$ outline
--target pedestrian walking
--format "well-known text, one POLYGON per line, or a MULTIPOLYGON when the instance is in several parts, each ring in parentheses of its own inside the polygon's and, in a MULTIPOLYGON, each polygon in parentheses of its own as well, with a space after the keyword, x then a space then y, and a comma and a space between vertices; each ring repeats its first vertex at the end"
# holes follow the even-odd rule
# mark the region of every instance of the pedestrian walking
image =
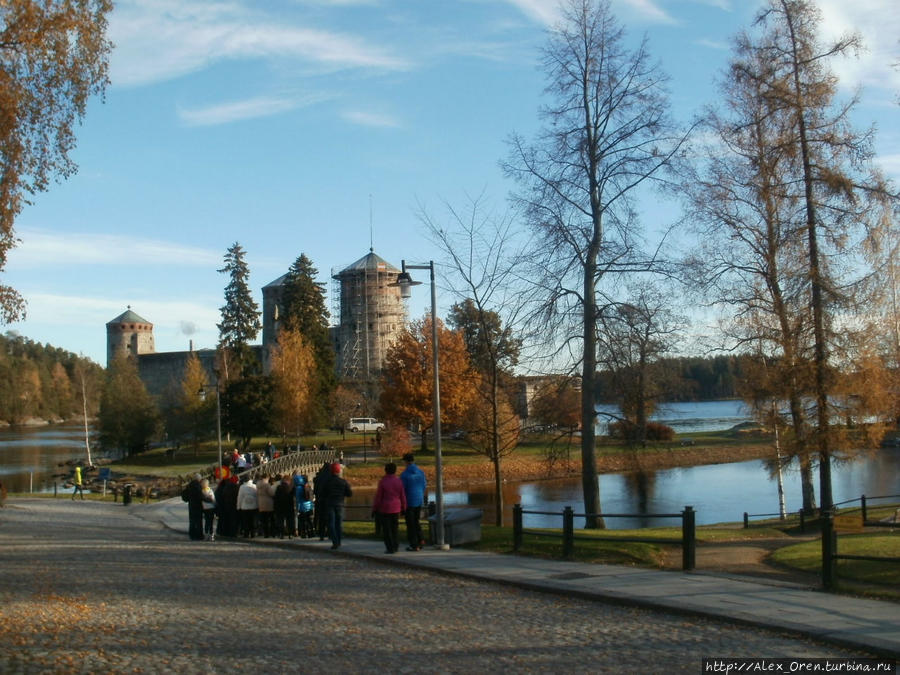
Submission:
POLYGON ((427 500, 427 482, 424 472, 414 463, 414 454, 406 453, 403 457, 406 467, 399 478, 403 484, 406 500, 405 515, 408 543, 407 551, 414 551, 421 550, 425 543, 420 521, 421 511, 427 500))
POLYGON ((397 465, 389 461, 384 468, 385 474, 379 481, 373 503, 373 514, 380 522, 386 554, 392 554, 397 552, 399 545, 398 531, 399 515, 406 511, 406 498, 403 484, 396 474, 397 465))
POLYGON ((74 471, 74 475, 73 479, 74 487, 72 495, 72 500, 74 500, 76 494, 80 494, 82 500, 84 500, 83 489, 83 483, 81 466, 76 464, 74 471))
POLYGON ((342 476, 343 466, 336 462, 331 465, 331 477, 325 485, 324 499, 328 515, 328 526, 332 543, 331 549, 337 549, 341 546, 342 534, 342 526, 344 515, 344 501, 346 497, 352 496, 352 490, 349 484, 342 476))

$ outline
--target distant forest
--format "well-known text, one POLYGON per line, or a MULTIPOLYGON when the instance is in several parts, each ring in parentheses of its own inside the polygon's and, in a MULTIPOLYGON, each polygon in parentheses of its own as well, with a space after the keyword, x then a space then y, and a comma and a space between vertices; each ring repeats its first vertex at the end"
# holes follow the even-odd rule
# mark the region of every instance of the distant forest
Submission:
POLYGON ((10 331, 0 337, 0 421, 15 424, 23 423, 32 418, 54 421, 82 418, 83 408, 82 390, 86 393, 88 417, 97 415, 104 376, 104 369, 89 359, 61 349, 35 342, 10 331))
MULTIPOLYGON (((106 371, 93 361, 62 349, 36 342, 11 332, 0 336, 0 421, 16 425, 32 418, 54 421, 80 418, 82 414, 82 376, 86 393, 89 418, 97 415, 106 371)), ((675 401, 690 401, 738 398, 738 386, 749 356, 717 356, 713 357, 683 357, 662 359, 653 365, 653 377, 657 387, 663 391, 662 400, 675 401)), ((612 395, 603 393, 613 391, 608 373, 600 372, 597 402, 612 403, 612 395)))
MULTIPOLYGON (((722 355, 713 357, 683 357, 665 358, 653 364, 652 373, 657 387, 663 392, 658 400, 673 401, 694 401, 739 398, 738 384, 742 379, 750 357, 745 355, 731 356, 722 355)), ((597 401, 601 403, 612 403, 614 398, 611 394, 616 389, 611 385, 610 373, 601 371, 598 375, 597 401)))

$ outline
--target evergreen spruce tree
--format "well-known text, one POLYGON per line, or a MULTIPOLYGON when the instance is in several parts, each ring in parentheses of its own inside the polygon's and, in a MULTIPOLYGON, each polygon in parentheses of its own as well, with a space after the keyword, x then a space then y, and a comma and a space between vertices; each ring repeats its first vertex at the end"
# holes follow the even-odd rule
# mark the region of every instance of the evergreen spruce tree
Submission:
POLYGON ((220 308, 222 320, 218 325, 219 331, 219 346, 230 353, 231 368, 228 356, 224 361, 222 374, 224 379, 239 377, 243 374, 254 372, 260 368, 248 344, 255 339, 261 327, 260 312, 257 304, 252 297, 248 281, 249 277, 249 269, 245 261, 245 252, 237 241, 227 251, 224 258, 225 266, 218 272, 230 275, 230 280, 225 289, 225 305, 220 308))
POLYGON ((324 285, 316 281, 318 271, 307 256, 302 253, 292 265, 285 280, 282 301, 282 320, 285 327, 301 334, 311 348, 314 356, 316 373, 315 402, 313 416, 317 423, 324 422, 326 405, 336 385, 335 368, 335 353, 329 337, 328 325, 329 313, 326 306, 324 285))

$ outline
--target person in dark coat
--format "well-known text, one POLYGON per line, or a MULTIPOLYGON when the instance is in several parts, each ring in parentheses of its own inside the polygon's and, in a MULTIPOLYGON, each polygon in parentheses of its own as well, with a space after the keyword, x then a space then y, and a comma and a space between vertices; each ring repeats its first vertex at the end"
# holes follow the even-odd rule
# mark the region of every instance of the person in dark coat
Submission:
POLYGON ((218 520, 217 529, 217 536, 236 537, 238 533, 237 495, 239 490, 235 477, 219 481, 215 493, 218 520))
POLYGON ((285 475, 279 482, 276 487, 273 499, 274 504, 275 526, 277 535, 283 539, 286 534, 291 539, 296 533, 296 521, 294 488, 293 487, 291 475, 285 475))
POLYGON ((319 470, 314 478, 313 487, 313 493, 315 498, 314 513, 314 526, 320 541, 324 541, 328 524, 328 515, 324 497, 326 487, 332 475, 331 468, 331 463, 325 462, 319 470))
POLYGON ((328 525, 333 549, 337 549, 341 546, 342 534, 342 527, 344 512, 344 501, 346 497, 352 496, 352 490, 349 484, 342 476, 343 468, 340 463, 335 462, 331 466, 332 475, 325 485, 324 499, 328 515, 328 525))
POLYGON ((193 478, 184 489, 182 493, 182 498, 188 505, 189 527, 189 537, 193 540, 204 540, 203 527, 203 495, 200 474, 194 474, 193 478))

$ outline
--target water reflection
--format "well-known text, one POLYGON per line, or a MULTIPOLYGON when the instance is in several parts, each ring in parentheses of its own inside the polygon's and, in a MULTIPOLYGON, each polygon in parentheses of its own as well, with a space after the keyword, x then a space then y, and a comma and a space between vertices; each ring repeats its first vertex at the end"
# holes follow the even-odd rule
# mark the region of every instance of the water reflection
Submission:
MULTIPOLYGON (((638 518, 607 517, 606 526, 612 529, 624 529, 639 526, 677 526, 680 522, 675 519, 652 517, 656 514, 679 514, 689 504, 697 510, 697 523, 741 522, 745 511, 752 514, 778 513, 777 484, 761 459, 735 463, 677 468, 654 472, 642 471, 599 476, 602 510, 607 514, 647 514, 638 518)), ((511 525, 512 504, 521 503, 526 510, 554 512, 560 516, 526 515, 526 527, 560 527, 562 510, 571 505, 576 513, 583 513, 581 477, 569 478, 518 484, 508 482, 504 487, 504 524, 511 525)), ((839 502, 865 495, 869 497, 900 495, 900 449, 884 449, 856 462, 835 464, 832 472, 834 501, 839 502)), ((463 491, 444 492, 447 506, 474 506, 485 510, 485 523, 492 522, 494 505, 492 485, 482 485, 463 491)), ((787 510, 795 513, 802 505, 799 470, 791 465, 784 473, 787 510)), ((576 517, 576 527, 583 527, 585 519, 576 517)))
MULTIPOLYGON (((10 492, 41 491, 48 491, 53 489, 54 480, 69 474, 68 461, 86 459, 83 426, 75 424, 33 428, 15 428, 3 431, 0 435, 0 478, 10 492)), ((98 453, 91 453, 96 457, 98 453)))

